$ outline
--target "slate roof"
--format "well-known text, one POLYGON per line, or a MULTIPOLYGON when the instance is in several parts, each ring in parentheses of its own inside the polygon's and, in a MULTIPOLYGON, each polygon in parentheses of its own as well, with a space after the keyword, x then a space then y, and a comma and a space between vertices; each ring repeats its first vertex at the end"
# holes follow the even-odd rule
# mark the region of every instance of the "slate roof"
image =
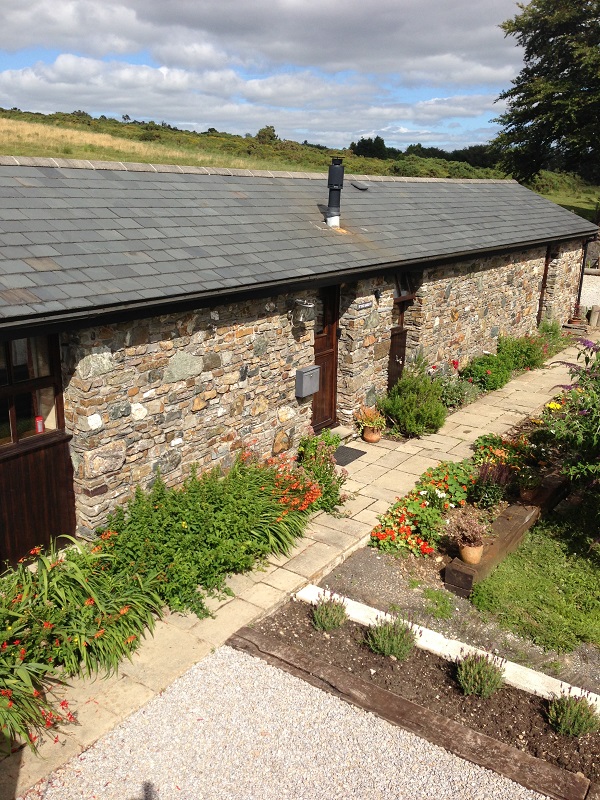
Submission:
POLYGON ((327 175, 311 173, 279 173, 155 165, 0 157, 0 329, 31 322, 76 320, 124 309, 147 308, 175 301, 208 299, 290 283, 349 279, 377 268, 423 264, 436 259, 593 235, 597 227, 511 181, 456 180, 346 176, 341 205, 343 231, 327 228, 323 218, 328 196, 327 175), (360 180, 366 191, 351 185, 360 180))

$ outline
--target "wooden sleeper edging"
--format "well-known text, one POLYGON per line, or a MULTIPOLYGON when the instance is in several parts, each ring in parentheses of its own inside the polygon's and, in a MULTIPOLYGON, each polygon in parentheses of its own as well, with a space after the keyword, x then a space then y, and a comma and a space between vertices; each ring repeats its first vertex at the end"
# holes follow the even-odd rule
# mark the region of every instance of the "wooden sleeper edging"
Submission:
POLYGON ((485 547, 483 556, 478 565, 468 565, 456 557, 445 567, 444 578, 445 588, 458 596, 468 598, 474 585, 490 575, 506 556, 516 550, 527 532, 537 521, 542 514, 552 509, 566 496, 569 484, 567 480, 559 476, 548 476, 538 491, 531 505, 514 504, 508 507, 492 524, 493 541, 485 547))

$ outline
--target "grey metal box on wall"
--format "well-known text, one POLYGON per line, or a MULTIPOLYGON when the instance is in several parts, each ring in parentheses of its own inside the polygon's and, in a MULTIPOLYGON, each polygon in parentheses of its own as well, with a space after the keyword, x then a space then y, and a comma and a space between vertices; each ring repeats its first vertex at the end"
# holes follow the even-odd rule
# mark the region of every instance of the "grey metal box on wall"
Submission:
POLYGON ((295 393, 297 398, 303 398, 314 394, 319 391, 320 379, 320 366, 316 365, 300 368, 296 372, 296 380, 295 393))

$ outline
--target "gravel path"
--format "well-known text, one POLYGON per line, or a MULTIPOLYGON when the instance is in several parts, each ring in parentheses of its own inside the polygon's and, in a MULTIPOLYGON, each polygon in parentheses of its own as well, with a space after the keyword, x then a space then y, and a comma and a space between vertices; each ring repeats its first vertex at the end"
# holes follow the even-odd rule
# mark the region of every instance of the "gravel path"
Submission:
POLYGON ((162 694, 44 782, 22 796, 22 800, 171 800, 178 797, 182 800, 314 800, 318 798, 376 800, 543 800, 542 796, 478 766, 472 765, 405 731, 391 725, 257 659, 224 646, 189 670, 162 694))

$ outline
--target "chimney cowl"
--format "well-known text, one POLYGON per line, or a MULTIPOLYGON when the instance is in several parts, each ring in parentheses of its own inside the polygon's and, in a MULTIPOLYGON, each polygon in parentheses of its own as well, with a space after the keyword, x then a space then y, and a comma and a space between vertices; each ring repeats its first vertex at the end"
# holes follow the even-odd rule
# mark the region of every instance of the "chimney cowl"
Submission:
POLYGON ((333 157, 328 173, 328 180, 329 196, 327 212, 327 225, 330 227, 340 227, 340 211, 341 191, 343 187, 344 172, 344 168, 341 157, 333 157))

